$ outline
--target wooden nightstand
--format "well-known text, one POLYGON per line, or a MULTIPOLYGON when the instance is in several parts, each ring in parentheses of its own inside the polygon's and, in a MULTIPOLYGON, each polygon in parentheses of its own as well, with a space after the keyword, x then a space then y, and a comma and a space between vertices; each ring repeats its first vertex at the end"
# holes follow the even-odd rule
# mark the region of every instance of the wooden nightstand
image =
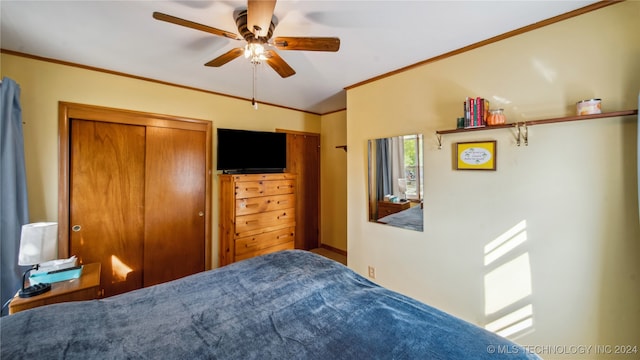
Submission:
POLYGON ((43 294, 29 298, 20 298, 17 294, 11 301, 9 308, 9 314, 13 314, 25 310, 45 305, 64 302, 96 299, 99 297, 100 285, 100 275, 101 267, 100 263, 84 264, 80 278, 52 283, 51 290, 43 294))
POLYGON ((397 212, 404 210, 409 209, 410 205, 410 201, 398 202, 396 203, 388 201, 378 201, 378 219, 397 212))

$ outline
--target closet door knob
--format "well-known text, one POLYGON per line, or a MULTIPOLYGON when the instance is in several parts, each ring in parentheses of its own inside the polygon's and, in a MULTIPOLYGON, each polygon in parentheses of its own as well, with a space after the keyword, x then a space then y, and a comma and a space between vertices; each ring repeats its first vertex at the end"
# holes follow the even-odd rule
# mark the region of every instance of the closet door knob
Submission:
POLYGON ((76 225, 72 226, 72 231, 77 232, 79 232, 81 230, 81 226, 79 225, 76 225))
POLYGON ((204 215, 204 212, 201 211, 197 214, 201 217, 205 216, 204 215))

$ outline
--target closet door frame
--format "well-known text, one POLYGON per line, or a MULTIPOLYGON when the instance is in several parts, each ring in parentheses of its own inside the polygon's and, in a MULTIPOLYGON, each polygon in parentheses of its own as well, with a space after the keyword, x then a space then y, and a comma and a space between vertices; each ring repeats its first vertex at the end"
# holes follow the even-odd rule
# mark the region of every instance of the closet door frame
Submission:
POLYGON ((59 102, 58 109, 59 122, 58 126, 59 136, 59 164, 58 187, 58 258, 66 258, 70 256, 69 252, 70 186, 70 161, 71 119, 78 119, 117 123, 131 125, 149 126, 182 129, 206 132, 206 164, 207 168, 205 186, 205 270, 211 269, 212 263, 212 245, 211 241, 212 209, 211 205, 212 185, 211 179, 212 175, 212 121, 205 120, 112 108, 99 106, 65 102, 59 102))
POLYGON ((321 210, 321 196, 319 179, 321 178, 320 167, 320 154, 321 139, 319 133, 307 132, 275 128, 277 132, 287 133, 287 172, 296 173, 296 232, 295 247, 298 249, 310 250, 321 246, 321 220, 320 216, 321 210), (293 144, 289 137, 312 137, 317 139, 317 146, 313 148, 307 147, 300 152, 296 153, 293 149, 293 144), (314 188, 309 186, 309 182, 305 180, 308 174, 304 173, 300 173, 300 169, 306 166, 312 167, 315 174, 317 174, 317 184, 314 188), (315 152, 317 160, 316 164, 303 164, 298 162, 305 160, 306 151, 311 151, 315 152), (311 207, 305 201, 304 195, 313 194, 317 203, 317 207, 311 207), (311 229, 311 240, 306 237, 308 230, 303 228, 311 223, 315 225, 315 229, 311 229), (314 211, 305 211, 305 209, 312 210, 314 211))

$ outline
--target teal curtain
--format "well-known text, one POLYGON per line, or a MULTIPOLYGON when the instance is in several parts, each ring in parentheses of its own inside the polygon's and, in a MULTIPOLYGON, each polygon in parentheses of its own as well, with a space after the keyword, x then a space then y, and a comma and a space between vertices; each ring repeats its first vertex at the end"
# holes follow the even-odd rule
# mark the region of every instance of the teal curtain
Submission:
POLYGON ((19 244, 22 225, 28 223, 29 217, 27 198, 26 177, 22 119, 20 100, 20 86, 13 80, 5 77, 0 84, 0 148, 1 152, 0 197, 1 201, 0 214, 1 223, 0 234, 1 279, 0 296, 3 305, 2 316, 7 313, 5 306, 21 286, 23 269, 17 265, 19 244))

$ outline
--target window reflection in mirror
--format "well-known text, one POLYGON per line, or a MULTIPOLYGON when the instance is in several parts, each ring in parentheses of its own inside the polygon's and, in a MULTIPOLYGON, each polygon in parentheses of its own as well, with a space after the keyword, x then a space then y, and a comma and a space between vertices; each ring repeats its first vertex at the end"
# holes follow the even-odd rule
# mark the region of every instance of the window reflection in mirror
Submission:
POLYGON ((369 209, 369 221, 423 232, 423 139, 422 134, 407 135, 368 140, 368 175, 369 209))

